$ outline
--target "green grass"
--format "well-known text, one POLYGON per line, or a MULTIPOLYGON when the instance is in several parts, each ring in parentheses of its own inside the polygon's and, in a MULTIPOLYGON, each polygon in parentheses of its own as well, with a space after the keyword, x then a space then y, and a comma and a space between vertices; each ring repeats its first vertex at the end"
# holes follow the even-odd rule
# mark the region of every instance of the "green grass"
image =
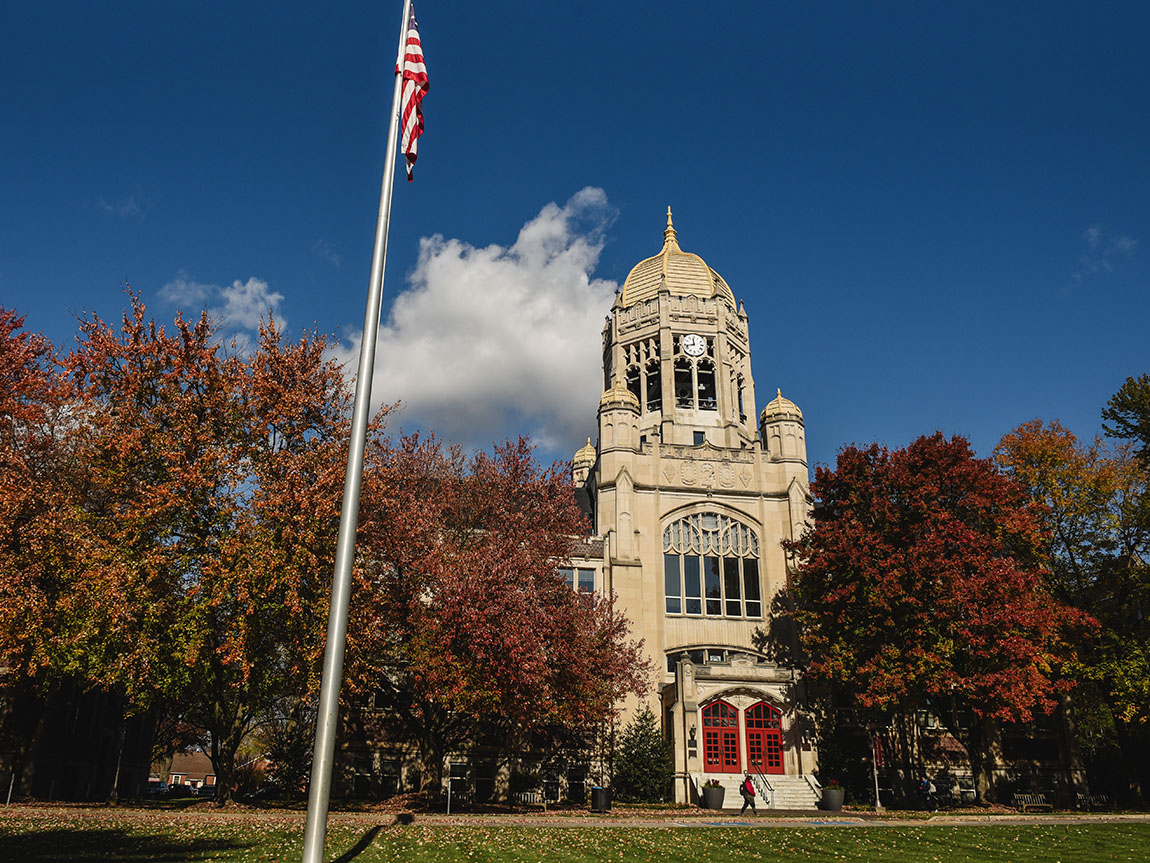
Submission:
MULTIPOLYGON (((968 863, 975 861, 1091 863, 1150 860, 1150 824, 990 825, 824 826, 747 828, 734 821, 724 826, 655 827, 455 825, 372 826, 368 818, 356 823, 334 823, 329 826, 327 863, 400 863, 474 862, 478 861, 624 863, 733 863, 737 861, 865 861, 869 863, 968 863)), ((13 810, 0 816, 0 860, 21 863, 89 863, 115 861, 126 863, 199 863, 205 861, 298 861, 302 844, 302 825, 298 817, 199 816, 195 814, 123 812, 114 810, 69 814, 67 810, 13 810)))

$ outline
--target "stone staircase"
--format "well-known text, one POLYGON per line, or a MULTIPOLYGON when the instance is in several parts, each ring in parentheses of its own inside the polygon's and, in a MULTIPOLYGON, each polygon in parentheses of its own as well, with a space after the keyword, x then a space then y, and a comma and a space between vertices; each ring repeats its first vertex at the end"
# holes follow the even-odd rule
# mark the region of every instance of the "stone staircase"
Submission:
MULTIPOLYGON (((759 809, 792 810, 816 810, 820 795, 804 776, 771 775, 766 777, 774 793, 765 793, 762 784, 761 777, 755 777, 757 794, 756 804, 759 809)), ((724 810, 734 809, 738 810, 742 805, 742 797, 739 791, 743 778, 743 774, 693 774, 696 789, 700 796, 703 782, 713 779, 718 780, 726 790, 724 797, 724 810)))

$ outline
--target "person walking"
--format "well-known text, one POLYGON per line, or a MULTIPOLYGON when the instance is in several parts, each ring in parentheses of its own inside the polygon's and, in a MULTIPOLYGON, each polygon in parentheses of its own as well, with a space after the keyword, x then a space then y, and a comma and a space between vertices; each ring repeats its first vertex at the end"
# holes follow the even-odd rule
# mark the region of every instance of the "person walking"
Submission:
POLYGON ((743 781, 740 786, 740 793, 742 794, 744 802, 739 814, 742 816, 749 804, 753 814, 757 815, 757 811, 755 801, 756 793, 753 781, 749 772, 747 772, 743 781))

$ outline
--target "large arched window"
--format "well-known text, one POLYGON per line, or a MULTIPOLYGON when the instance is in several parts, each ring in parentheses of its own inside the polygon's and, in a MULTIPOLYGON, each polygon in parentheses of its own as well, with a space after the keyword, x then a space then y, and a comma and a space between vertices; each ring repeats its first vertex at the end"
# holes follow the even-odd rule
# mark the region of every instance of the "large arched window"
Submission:
POLYGON ((665 529, 663 539, 666 613, 673 614, 737 617, 762 617, 762 595, 759 576, 759 548, 757 535, 752 529, 730 517, 714 513, 698 513, 675 521, 665 529))

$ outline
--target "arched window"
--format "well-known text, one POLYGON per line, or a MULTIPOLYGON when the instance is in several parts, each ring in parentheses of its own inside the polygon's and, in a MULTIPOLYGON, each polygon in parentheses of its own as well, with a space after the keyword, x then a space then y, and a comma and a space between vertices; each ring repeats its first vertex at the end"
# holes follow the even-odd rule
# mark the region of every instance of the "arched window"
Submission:
POLYGON ((683 357, 677 357, 674 362, 674 382, 676 406, 691 408, 695 407, 693 376, 693 364, 690 360, 683 357))
POLYGON ((757 535, 747 526, 727 516, 714 513, 698 513, 675 521, 666 528, 663 535, 666 614, 677 614, 737 617, 762 617, 762 595, 759 576, 759 549, 757 535))
POLYGON ((662 394, 660 361, 655 358, 646 364, 646 410, 652 412, 661 410, 662 394))
POLYGON ((698 362, 697 366, 698 394, 698 407, 702 410, 717 410, 716 381, 714 363, 706 359, 698 362))
POLYGON ((640 370, 638 366, 631 366, 627 368, 626 377, 626 388, 633 394, 640 405, 642 404, 642 398, 640 376, 640 370))

